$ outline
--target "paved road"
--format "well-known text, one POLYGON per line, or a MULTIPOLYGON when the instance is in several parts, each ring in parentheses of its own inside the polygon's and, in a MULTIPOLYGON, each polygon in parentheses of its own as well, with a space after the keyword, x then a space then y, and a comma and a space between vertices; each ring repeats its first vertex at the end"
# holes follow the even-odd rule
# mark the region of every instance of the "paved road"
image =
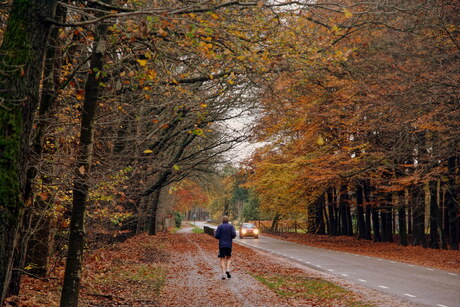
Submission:
POLYGON ((258 239, 247 238, 243 239, 235 239, 236 243, 270 252, 293 260, 307 266, 394 296, 404 298, 421 306, 444 306, 455 307, 460 306, 460 274, 381 259, 349 253, 334 251, 302 245, 262 236, 258 239))

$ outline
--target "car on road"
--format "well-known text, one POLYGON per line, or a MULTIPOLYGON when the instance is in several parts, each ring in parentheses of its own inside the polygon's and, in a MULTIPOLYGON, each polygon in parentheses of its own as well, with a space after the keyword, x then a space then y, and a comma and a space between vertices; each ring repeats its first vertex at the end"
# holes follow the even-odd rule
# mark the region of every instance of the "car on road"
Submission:
POLYGON ((240 228, 239 233, 239 238, 241 239, 245 237, 252 237, 256 239, 258 239, 260 230, 252 223, 243 223, 240 228))

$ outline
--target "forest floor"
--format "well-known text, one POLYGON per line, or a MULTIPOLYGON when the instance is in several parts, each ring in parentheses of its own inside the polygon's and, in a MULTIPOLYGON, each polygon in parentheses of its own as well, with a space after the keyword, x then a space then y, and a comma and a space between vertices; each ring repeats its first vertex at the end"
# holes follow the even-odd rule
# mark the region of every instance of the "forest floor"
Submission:
MULTIPOLYGON (((172 234, 162 233, 155 236, 139 235, 120 243, 96 250, 86 257, 80 296, 80 306, 279 306, 414 306, 409 303, 306 267, 281 257, 235 244, 231 279, 221 280, 217 252, 217 241, 209 235, 188 233, 172 234)), ((307 238, 307 236, 286 239, 305 242, 317 246, 371 255, 407 262, 455 271, 459 271, 460 251, 427 250, 420 258, 418 254, 426 251, 406 247, 407 253, 396 245, 353 240, 341 237, 307 238), (439 267, 439 262, 444 263, 444 267, 439 267), (396 254, 406 255, 395 258, 396 254), (439 261, 436 266, 431 261, 439 261), (337 242, 333 248, 333 241, 337 242)), ((7 299, 6 306, 58 306, 63 270, 61 266, 50 279, 23 278, 21 296, 7 299)))

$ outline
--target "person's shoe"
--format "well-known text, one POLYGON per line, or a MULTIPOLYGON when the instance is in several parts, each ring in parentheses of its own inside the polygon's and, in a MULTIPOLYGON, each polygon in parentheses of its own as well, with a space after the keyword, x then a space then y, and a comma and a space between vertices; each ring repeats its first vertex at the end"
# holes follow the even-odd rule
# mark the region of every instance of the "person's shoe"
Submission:
POLYGON ((231 275, 229 271, 226 271, 227 278, 231 278, 231 275))
POLYGON ((222 280, 225 280, 226 279, 226 275, 224 274, 222 274, 222 280))

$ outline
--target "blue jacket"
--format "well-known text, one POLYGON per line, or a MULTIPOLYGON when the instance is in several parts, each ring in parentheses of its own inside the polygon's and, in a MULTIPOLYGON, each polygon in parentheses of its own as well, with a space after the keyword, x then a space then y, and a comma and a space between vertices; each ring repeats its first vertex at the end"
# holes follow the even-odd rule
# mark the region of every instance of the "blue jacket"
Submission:
POLYGON ((220 225, 217 228, 215 232, 215 238, 220 240, 219 241, 219 248, 225 247, 228 248, 232 248, 232 239, 236 237, 236 231, 233 225, 224 222, 220 225))

